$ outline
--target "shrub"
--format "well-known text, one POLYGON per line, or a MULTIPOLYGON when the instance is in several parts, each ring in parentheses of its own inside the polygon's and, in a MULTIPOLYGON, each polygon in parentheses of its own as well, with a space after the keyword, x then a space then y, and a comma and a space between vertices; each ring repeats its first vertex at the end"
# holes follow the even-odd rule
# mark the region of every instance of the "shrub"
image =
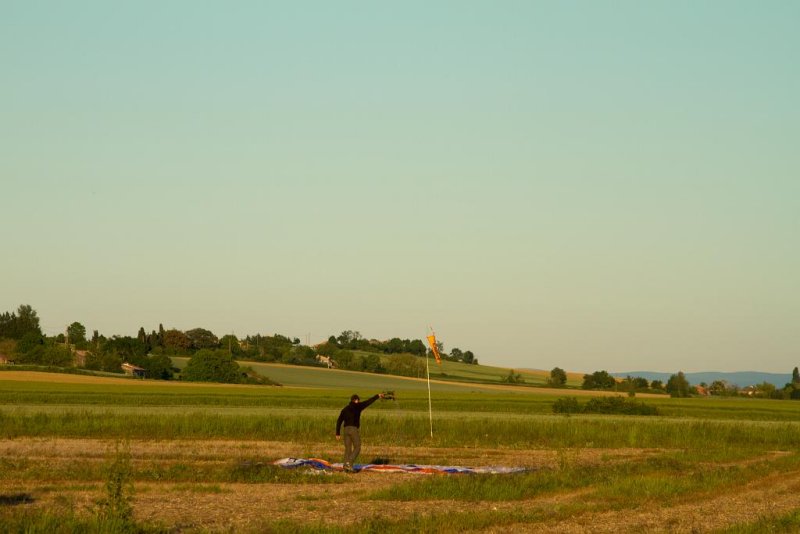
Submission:
POLYGON ((560 398, 555 401, 552 408, 554 413, 562 413, 566 414, 581 413, 582 409, 576 397, 563 397, 565 398, 560 398))
POLYGON ((203 349, 190 358, 182 374, 183 380, 206 382, 236 383, 240 382, 240 375, 239 366, 226 351, 215 351, 203 349))
POLYGON ((606 414, 629 415, 658 415, 657 407, 648 405, 642 402, 638 402, 619 396, 612 397, 600 397, 590 399, 585 405, 581 406, 576 397, 570 397, 560 398, 555 401, 552 408, 554 413, 571 414, 583 413, 586 414, 606 414))

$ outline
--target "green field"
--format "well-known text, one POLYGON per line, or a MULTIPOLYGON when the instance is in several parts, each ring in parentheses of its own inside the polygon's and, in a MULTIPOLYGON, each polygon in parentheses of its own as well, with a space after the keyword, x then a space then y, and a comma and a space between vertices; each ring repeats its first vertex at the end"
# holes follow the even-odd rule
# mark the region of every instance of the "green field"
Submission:
POLYGON ((232 520, 236 531, 387 532, 545 529, 553 522, 588 529, 594 513, 613 514, 630 530, 648 530, 644 517, 667 517, 677 509, 701 524, 699 501, 726 511, 726 518, 694 530, 755 529, 764 524, 795 524, 795 478, 800 472, 800 402, 748 399, 695 399, 645 398, 640 401, 658 407, 658 416, 586 415, 554 415, 551 408, 556 399, 578 392, 448 383, 433 383, 433 438, 428 417, 427 387, 424 381, 324 369, 261 364, 259 371, 287 385, 281 387, 197 384, 79 377, 41 373, 0 372, 0 496, 10 500, 30 495, 30 502, 0 507, 0 518, 20 532, 45 531, 54 524, 90 531, 125 531, 132 523, 141 529, 189 532, 230 531, 232 520), (429 463, 459 465, 515 465, 529 467, 531 472, 511 479, 480 476, 423 478, 371 473, 323 476, 277 469, 270 462, 283 456, 312 456, 338 461, 342 446, 332 438, 337 413, 354 390, 364 396, 386 389, 396 390, 397 401, 378 401, 363 414, 364 460, 382 456, 398 463, 429 463), (127 477, 132 485, 132 516, 118 525, 92 505, 107 492, 114 442, 128 449, 127 477), (327 514, 319 515, 330 495, 355 503, 347 522, 329 521, 327 514), (758 508, 760 487, 770 487, 763 517, 738 515, 740 498, 758 508), (239 503, 228 512, 219 510, 218 502, 239 503), (308 512, 302 519, 290 511, 299 507, 308 512), (468 509, 443 503, 473 502, 468 509), (196 518, 183 509, 197 508, 196 518), (402 518, 389 511, 407 510, 402 518))
MULTIPOLYGON (((371 381, 365 377, 365 373, 347 372, 310 367, 300 368, 293 366, 246 361, 240 361, 240 365, 246 365, 276 381, 286 385, 296 385, 320 387, 369 387, 371 381)), ((432 380, 453 382, 454 391, 461 390, 469 384, 500 384, 503 378, 507 377, 511 369, 489 366, 468 364, 443 360, 440 365, 430 361, 430 376, 432 380)), ((520 370, 516 371, 524 378, 524 385, 535 386, 545 386, 549 373, 520 370)), ((394 378, 395 381, 386 381, 387 375, 374 375, 379 378, 375 383, 380 387, 394 387, 408 389, 426 389, 425 384, 410 385, 401 378, 394 378)), ((183 369, 189 357, 172 357, 177 368, 183 369)), ((574 375, 570 375, 567 385, 571 387, 580 387, 581 381, 574 375)), ((357 355, 365 356, 369 353, 354 351, 357 355)), ((384 365, 390 356, 382 355, 384 365)), ((417 378, 424 379, 426 375, 422 374, 417 378)))

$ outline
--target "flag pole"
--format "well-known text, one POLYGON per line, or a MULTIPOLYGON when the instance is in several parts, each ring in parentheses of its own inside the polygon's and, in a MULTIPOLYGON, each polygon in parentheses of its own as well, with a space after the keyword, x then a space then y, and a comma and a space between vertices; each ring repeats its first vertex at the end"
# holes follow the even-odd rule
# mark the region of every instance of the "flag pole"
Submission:
POLYGON ((432 411, 431 393, 430 382, 429 364, 430 358, 426 355, 426 363, 427 383, 428 393, 429 409, 430 431, 430 435, 432 439, 433 437, 432 411))

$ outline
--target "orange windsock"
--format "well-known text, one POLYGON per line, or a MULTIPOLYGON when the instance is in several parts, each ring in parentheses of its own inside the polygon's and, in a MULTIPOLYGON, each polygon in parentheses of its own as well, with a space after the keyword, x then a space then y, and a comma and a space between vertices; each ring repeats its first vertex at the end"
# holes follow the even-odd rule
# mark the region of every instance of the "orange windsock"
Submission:
POLYGON ((441 365, 441 359, 438 347, 435 336, 435 333, 432 332, 431 335, 428 335, 427 338, 432 351, 435 357, 437 364, 441 365))

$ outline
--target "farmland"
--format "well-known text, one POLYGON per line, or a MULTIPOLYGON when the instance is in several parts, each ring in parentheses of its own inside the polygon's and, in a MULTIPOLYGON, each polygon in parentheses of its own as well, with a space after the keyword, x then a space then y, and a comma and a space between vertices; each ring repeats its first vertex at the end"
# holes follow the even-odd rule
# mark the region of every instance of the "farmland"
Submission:
POLYGON ((756 399, 674 399, 642 396, 636 399, 658 408, 658 416, 553 415, 552 402, 568 394, 586 402, 585 392, 440 381, 433 384, 434 432, 430 437, 426 383, 414 379, 267 364, 262 371, 284 387, 205 385, 6 371, 0 373, 0 520, 10 531, 123 531, 132 529, 173 532, 343 532, 472 531, 617 532, 622 531, 731 532, 790 531, 800 526, 800 402, 756 399), (270 462, 283 457, 317 457, 339 462, 342 445, 333 439, 334 420, 352 391, 365 395, 389 389, 396 391, 397 401, 378 401, 362 415, 363 462, 382 457, 396 463, 523 466, 530 470, 518 475, 425 476, 366 472, 355 475, 275 468, 270 462), (133 522, 122 522, 104 512, 112 473, 125 474, 133 522))

